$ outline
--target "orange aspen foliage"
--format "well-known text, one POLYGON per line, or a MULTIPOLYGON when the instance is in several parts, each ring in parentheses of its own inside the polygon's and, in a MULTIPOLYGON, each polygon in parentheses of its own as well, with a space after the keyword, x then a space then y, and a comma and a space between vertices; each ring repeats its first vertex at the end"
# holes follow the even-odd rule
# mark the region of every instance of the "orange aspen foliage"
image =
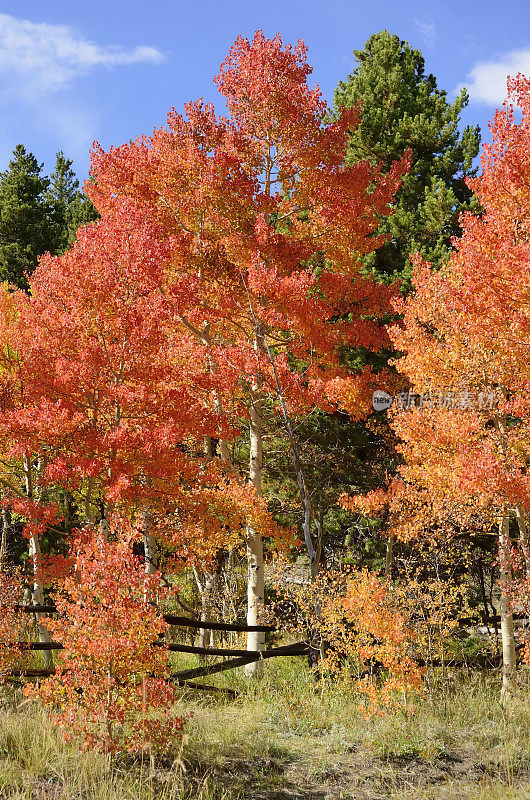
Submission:
POLYGON ((491 127, 493 143, 483 149, 483 176, 472 183, 485 210, 480 219, 464 214, 462 239, 455 242, 449 265, 439 273, 432 272, 429 266, 416 258, 413 295, 396 307, 403 315, 403 323, 391 331, 392 342, 403 355, 395 365, 408 381, 415 399, 408 410, 392 410, 392 425, 401 440, 403 463, 386 496, 368 497, 364 504, 386 503, 391 512, 391 528, 398 537, 411 538, 426 531, 439 537, 456 530, 490 530, 499 524, 499 554, 504 654, 504 690, 513 691, 515 670, 512 614, 506 591, 510 581, 510 518, 517 524, 523 558, 522 575, 529 573, 528 513, 530 509, 530 370, 530 159, 530 81, 522 76, 508 82, 510 96, 522 111, 522 120, 516 123, 513 106, 504 104, 491 127))
POLYGON ((412 623, 407 617, 407 609, 392 586, 375 574, 367 570, 326 571, 319 574, 314 582, 295 586, 278 569, 276 581, 281 599, 275 613, 285 614, 286 604, 288 609, 286 623, 298 630, 310 629, 318 632, 323 650, 323 660, 319 662, 319 669, 353 684, 362 697, 361 706, 366 715, 380 714, 401 706, 406 697, 420 691, 423 671, 416 663, 413 656, 416 636, 412 623))
MULTIPOLYGON (((338 364, 338 349, 346 343, 378 350, 389 342, 375 319, 388 311, 392 291, 359 274, 360 257, 376 248, 381 240, 373 235, 381 215, 391 214, 391 202, 408 161, 404 158, 385 175, 367 161, 346 167, 343 161, 348 132, 357 122, 357 111, 345 109, 334 124, 325 123, 326 108, 318 88, 308 86, 307 47, 300 41, 295 48, 257 32, 252 42, 239 36, 215 81, 226 102, 230 117, 217 119, 213 107, 199 101, 186 105, 186 118, 171 110, 167 127, 106 153, 97 145, 92 153, 92 180, 85 188, 103 216, 121 196, 131 198, 139 205, 146 206, 166 234, 171 256, 166 279, 178 298, 179 327, 176 331, 178 346, 190 341, 201 362, 208 362, 226 407, 242 413, 237 397, 247 403, 258 376, 261 392, 274 397, 281 391, 292 410, 324 403, 326 382, 348 373, 338 364), (276 368, 275 374, 265 344, 269 345, 276 368)), ((331 390, 336 400, 337 384, 331 390)), ((356 379, 364 387, 365 377, 356 379)))
POLYGON ((5 403, 1 413, 4 456, 15 466, 9 507, 27 520, 27 535, 38 535, 61 518, 58 506, 40 501, 45 488, 63 487, 74 496, 80 517, 94 523, 117 507, 130 517, 140 514, 146 503, 152 508, 153 518, 160 520, 178 510, 171 533, 164 523, 165 540, 175 546, 185 544, 189 551, 200 528, 203 532, 200 549, 214 551, 231 537, 241 537, 241 507, 253 507, 270 522, 273 535, 285 536, 254 499, 251 487, 244 491, 223 473, 223 466, 196 457, 196 443, 204 434, 230 436, 229 427, 216 411, 207 409, 203 398, 212 390, 210 372, 184 345, 177 351, 171 343, 171 331, 175 324, 176 292, 165 292, 164 271, 169 259, 169 246, 147 210, 120 200, 101 220, 81 231, 72 249, 60 257, 44 257, 31 280, 32 298, 14 293, 2 293, 6 309, 2 309, 5 403), (32 497, 20 496, 21 464, 25 458, 32 467, 32 497), (223 524, 216 506, 225 508, 223 524), (226 515, 232 515, 230 528, 226 523, 226 515))
POLYGON ((15 456, 25 447, 43 458, 42 481, 67 485, 71 491, 78 490, 84 501, 83 513, 88 522, 97 517, 99 503, 134 502, 139 495, 148 495, 149 481, 189 468, 189 459, 176 447, 209 423, 205 412, 197 423, 198 406, 189 393, 183 378, 183 362, 175 364, 167 360, 166 329, 172 311, 161 290, 160 279, 168 251, 147 213, 121 203, 103 219, 81 231, 72 249, 60 257, 44 256, 31 281, 32 296, 21 309, 17 328, 18 339, 14 343, 24 360, 26 409, 4 416, 3 422, 15 456))
MULTIPOLYGON (((394 412, 393 425, 403 441, 404 465, 392 488, 401 505, 412 486, 422 493, 425 489, 440 518, 445 503, 458 510, 458 517, 479 513, 493 519, 504 504, 513 510, 519 504, 530 509, 530 480, 527 473, 528 453, 530 295, 528 221, 530 206, 526 184, 528 170, 527 145, 530 135, 530 89, 528 80, 521 77, 509 83, 512 95, 523 112, 522 122, 515 124, 511 105, 499 111, 492 126, 493 144, 485 147, 482 178, 472 183, 486 211, 480 219, 466 214, 462 239, 456 242, 450 265, 440 273, 433 273, 428 266, 417 259, 414 280, 415 294, 398 307, 403 313, 403 326, 392 330, 393 343, 404 355, 395 363, 399 371, 411 381, 416 406, 403 413, 394 412)), ((360 503, 366 506, 379 502, 375 494, 360 503)), ((380 503, 389 500, 379 493, 380 503)))

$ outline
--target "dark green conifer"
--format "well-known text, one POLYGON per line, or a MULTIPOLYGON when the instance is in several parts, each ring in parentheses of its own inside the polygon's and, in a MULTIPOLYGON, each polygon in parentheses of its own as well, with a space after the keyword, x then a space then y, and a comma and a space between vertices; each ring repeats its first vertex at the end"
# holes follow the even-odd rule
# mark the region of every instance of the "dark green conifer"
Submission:
POLYGON ((46 199, 50 206, 53 225, 54 246, 53 252, 60 254, 68 248, 74 239, 79 226, 97 219, 97 213, 91 202, 79 189, 79 182, 72 168, 73 162, 61 152, 57 153, 55 170, 50 177, 50 184, 47 194, 46 199))
POLYGON ((49 205, 46 201, 45 196, 50 183, 48 178, 42 175, 42 168, 32 153, 27 153, 23 145, 17 145, 7 170, 0 174, 0 281, 8 281, 22 288, 28 288, 25 273, 31 274, 37 265, 37 256, 49 250, 53 250, 54 242, 54 234, 49 205))
POLYGON ((369 37, 364 50, 353 51, 358 64, 346 81, 340 83, 335 92, 334 107, 362 105, 360 123, 351 138, 346 159, 351 163, 363 159, 380 162, 387 168, 409 148, 412 152, 411 170, 397 196, 396 213, 382 223, 381 230, 389 236, 388 242, 365 260, 367 265, 381 279, 403 278, 405 288, 411 273, 409 254, 417 250, 434 265, 440 265, 450 252, 450 237, 461 234, 457 216, 465 209, 474 208, 471 192, 464 179, 477 173, 472 164, 480 146, 480 129, 471 125, 459 132, 460 113, 469 101, 464 89, 453 103, 448 102, 446 91, 438 89, 436 79, 432 74, 426 75, 423 55, 397 36, 384 30, 369 37))

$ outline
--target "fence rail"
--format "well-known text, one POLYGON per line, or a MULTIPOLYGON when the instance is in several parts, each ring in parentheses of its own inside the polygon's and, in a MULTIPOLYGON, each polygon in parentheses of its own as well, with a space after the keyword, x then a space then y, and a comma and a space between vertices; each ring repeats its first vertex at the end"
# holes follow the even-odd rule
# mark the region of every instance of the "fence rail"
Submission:
MULTIPOLYGON (((213 621, 200 620, 172 614, 163 614, 162 617, 169 625, 202 629, 235 632, 273 632, 277 630, 277 626, 267 625, 248 625, 241 623, 221 623, 213 621)), ((40 613, 47 614, 57 613, 57 608, 53 605, 49 604, 45 605, 31 604, 16 604, 8 607, 0 605, 0 608, 8 608, 28 613, 40 613)))
MULTIPOLYGON (((200 629, 233 632, 273 632, 278 630, 278 626, 270 625, 249 625, 242 623, 222 623, 213 621, 199 620, 188 617, 172 614, 163 614, 162 618, 170 625, 200 629)), ((480 621, 473 617, 463 617, 458 619, 459 626, 471 626, 479 624, 500 628, 500 615, 489 616, 482 612, 476 611, 480 621)), ((51 604, 17 604, 7 606, 0 603, 0 608, 7 608, 29 613, 57 613, 57 608, 51 604)), ((530 615, 523 613, 513 613, 513 620, 528 620, 530 615)))
MULTIPOLYGON (((290 655, 298 655, 300 649, 308 650, 308 646, 305 642, 301 642, 286 646, 267 650, 256 650, 221 648, 207 648, 188 645, 184 645, 162 641, 154 641, 151 646, 158 647, 165 647, 168 651, 173 652, 229 657, 255 657, 259 659, 265 653, 270 654, 266 657, 272 657, 275 655, 285 655, 284 651, 289 650, 290 655)), ((63 644, 59 642, 37 642, 19 641, 8 644, 8 646, 16 647, 23 651, 43 651, 60 650, 64 648, 63 644)))
MULTIPOLYGON (((232 648, 208 648, 174 643, 164 641, 162 637, 151 645, 155 647, 166 647, 170 652, 187 653, 202 656, 222 657, 228 660, 170 673, 169 679, 181 686, 200 690, 222 692, 234 697, 238 694, 235 690, 223 687, 218 687, 195 683, 193 679, 241 667, 259 660, 277 657, 298 656, 307 656, 311 649, 307 642, 300 642, 264 650, 251 650, 232 648)), ((163 619, 172 626, 219 631, 254 632, 271 632, 279 630, 275 625, 248 625, 241 623, 224 623, 212 621, 204 621, 173 614, 162 614, 163 619)), ((434 658, 428 661, 416 659, 419 666, 429 666, 498 668, 502 660, 499 654, 475 656, 466 660, 447 659, 443 661, 434 658)), ((63 644, 59 642, 34 642, 20 641, 11 643, 13 647, 17 647, 22 651, 50 651, 63 649, 63 644)), ((14 668, 8 673, 14 677, 40 678, 55 674, 56 670, 52 668, 14 668)), ((57 613, 56 605, 49 604, 18 604, 9 608, 27 613, 40 614, 48 614, 57 613)), ((482 616, 483 624, 498 628, 500 618, 482 616)), ((474 624, 472 618, 463 618, 458 622, 462 625, 474 624)), ((526 618, 526 615, 514 615, 514 617, 526 618)), ((521 651, 522 645, 517 645, 517 651, 521 651)))
MULTIPOLYGON (((208 664, 196 668, 169 673, 170 680, 181 686, 199 690, 225 693, 232 697, 238 696, 236 690, 225 687, 217 687, 196 683, 190 679, 237 668, 262 659, 290 656, 301 656, 309 654, 309 646, 304 642, 263 650, 252 650, 229 648, 208 648, 167 642, 160 639, 153 642, 152 646, 165 647, 171 652, 187 653, 203 656, 214 656, 230 659, 214 664, 208 664)), ((275 625, 248 625, 240 623, 223 623, 212 621, 204 621, 173 614, 162 614, 163 619, 172 626, 232 632, 272 632, 278 630, 275 625)), ((17 647, 22 651, 51 651, 64 649, 62 642, 34 642, 21 641, 12 643, 12 647, 17 647)), ((55 668, 13 668, 8 672, 12 677, 40 678, 56 674, 55 668)), ((9 607, 25 613, 40 614, 49 614, 58 613, 54 604, 17 604, 9 607)))

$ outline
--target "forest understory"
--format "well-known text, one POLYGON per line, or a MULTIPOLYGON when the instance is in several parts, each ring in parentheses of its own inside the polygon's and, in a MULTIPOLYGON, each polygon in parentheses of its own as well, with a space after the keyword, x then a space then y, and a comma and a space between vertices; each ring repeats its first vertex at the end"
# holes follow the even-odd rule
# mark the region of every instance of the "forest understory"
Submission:
POLYGON ((366 719, 358 709, 358 697, 343 686, 315 683, 304 661, 292 658, 280 664, 268 664, 263 679, 250 686, 242 674, 228 673, 210 678, 216 685, 235 688, 239 693, 235 701, 182 690, 182 714, 191 715, 182 744, 157 757, 153 767, 148 757, 121 756, 110 765, 96 752, 80 754, 76 746, 65 744, 39 706, 24 699, 17 690, 6 690, 2 699, 2 722, 0 726, 0 797, 12 800, 237 800, 281 800, 403 800, 523 800, 530 797, 530 704, 523 683, 528 683, 527 670, 521 674, 521 696, 503 709, 498 698, 498 675, 450 669, 430 676, 430 689, 405 712, 366 719))

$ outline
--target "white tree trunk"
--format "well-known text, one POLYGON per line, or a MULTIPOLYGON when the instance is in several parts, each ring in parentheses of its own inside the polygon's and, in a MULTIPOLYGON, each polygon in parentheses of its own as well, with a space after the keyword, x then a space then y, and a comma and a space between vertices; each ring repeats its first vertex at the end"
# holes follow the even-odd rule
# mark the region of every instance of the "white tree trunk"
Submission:
MULTIPOLYGON (((41 554, 38 536, 31 536, 28 545, 28 551, 34 577, 33 588, 31 595, 31 600, 34 605, 44 605, 44 597, 43 584, 40 577, 41 565, 41 554)), ((24 460, 24 465, 26 488, 26 493, 29 501, 34 499, 34 490, 31 460, 27 456, 24 460)), ((42 622, 45 617, 41 614, 35 614, 40 643, 49 643, 51 639, 50 633, 42 622)), ((53 668, 53 657, 51 651, 44 651, 44 660, 47 668, 53 668)))
POLYGON ((145 509, 142 514, 142 535, 144 547, 144 554, 145 574, 150 575, 155 574, 158 566, 158 555, 156 539, 151 530, 151 514, 149 509, 145 509))
POLYGON ((501 695, 501 702, 507 702, 516 692, 516 655, 513 616, 506 592, 506 587, 510 580, 511 574, 509 560, 510 552, 509 529, 509 517, 506 511, 502 516, 499 523, 499 544, 501 597, 500 601, 501 633, 503 664, 503 671, 501 695))
MULTIPOLYGON (((41 567, 41 557, 40 544, 37 536, 32 536, 29 540, 29 555, 33 570, 34 578, 33 589, 31 593, 31 603, 35 605, 44 605, 44 598, 43 585, 39 575, 41 567)), ((40 643, 48 643, 52 641, 49 631, 42 622, 45 617, 45 615, 39 613, 35 615, 40 643)), ((46 668, 53 668, 53 657, 51 651, 44 651, 44 660, 46 668)))
MULTIPOLYGON (((247 625, 259 625, 259 616, 264 604, 264 579, 263 546, 262 534, 249 523, 247 527, 247 551, 248 571, 247 594, 248 605, 247 616, 247 625)), ((263 464, 263 399, 257 383, 253 386, 250 414, 250 457, 249 478, 254 487, 257 494, 261 496, 262 488, 263 464)), ((247 632, 247 650, 255 651, 264 649, 265 641, 265 636, 263 632, 247 632)), ((245 668, 246 676, 254 678, 262 673, 263 661, 249 663, 245 668)))
MULTIPOLYGON (((217 590, 218 578, 217 573, 213 571, 206 571, 203 573, 204 581, 198 580, 198 574, 195 574, 201 597, 201 620, 206 621, 210 620, 212 616, 214 599, 217 590)), ((206 648, 213 646, 214 642, 213 632, 208 629, 201 628, 199 631, 198 646, 206 648)))
POLYGON ((7 555, 7 541, 8 523, 7 512, 4 508, 1 515, 2 524, 2 528, 0 550, 0 571, 4 569, 4 567, 7 555))
POLYGON ((386 549, 385 566, 385 578, 388 580, 391 576, 392 565, 393 559, 393 555, 394 535, 390 534, 387 539, 386 549))

